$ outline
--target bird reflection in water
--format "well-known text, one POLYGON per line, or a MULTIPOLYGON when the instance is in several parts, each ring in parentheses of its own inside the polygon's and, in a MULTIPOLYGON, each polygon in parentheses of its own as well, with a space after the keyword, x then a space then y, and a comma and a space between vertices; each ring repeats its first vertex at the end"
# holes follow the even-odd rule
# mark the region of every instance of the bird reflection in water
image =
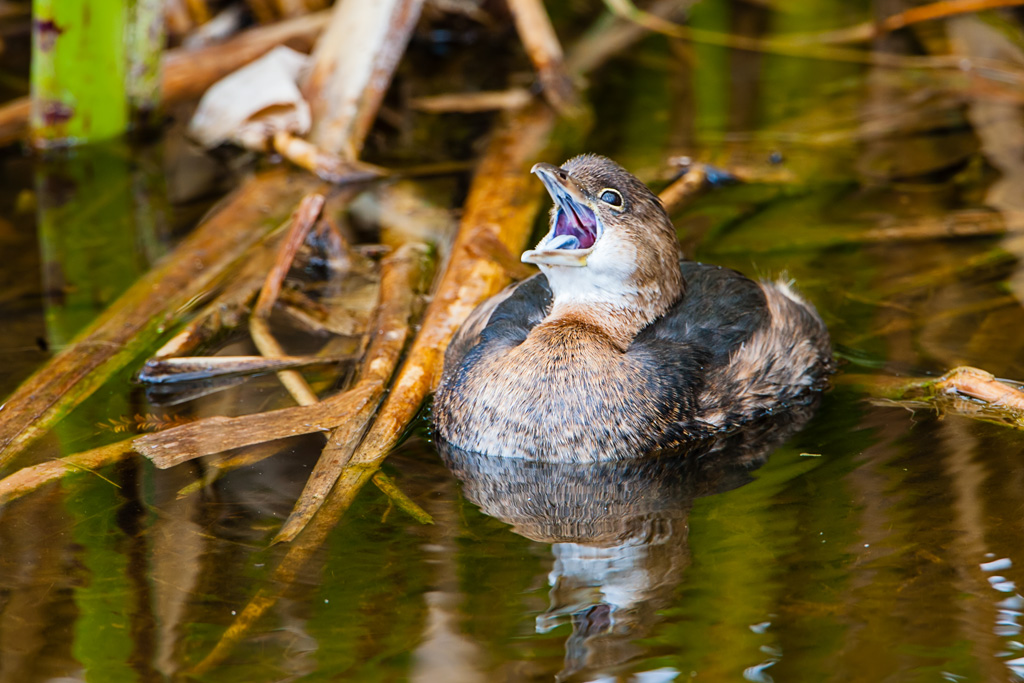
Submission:
MULTIPOLYGON (((447 466, 462 483, 465 496, 486 514, 510 524, 515 532, 531 540, 551 544, 555 562, 549 576, 549 608, 535 619, 537 633, 544 633, 569 622, 573 630, 566 643, 564 665, 556 680, 592 680, 594 676, 611 674, 644 652, 638 640, 649 635, 657 623, 659 611, 669 607, 688 561, 688 514, 694 499, 735 489, 752 480, 752 472, 764 463, 773 450, 810 420, 817 403, 764 417, 736 432, 693 444, 685 449, 659 453, 643 459, 582 464, 554 463, 479 455, 441 442, 438 448, 447 466)), ((670 668, 645 673, 644 680, 673 680, 678 673, 670 668)))

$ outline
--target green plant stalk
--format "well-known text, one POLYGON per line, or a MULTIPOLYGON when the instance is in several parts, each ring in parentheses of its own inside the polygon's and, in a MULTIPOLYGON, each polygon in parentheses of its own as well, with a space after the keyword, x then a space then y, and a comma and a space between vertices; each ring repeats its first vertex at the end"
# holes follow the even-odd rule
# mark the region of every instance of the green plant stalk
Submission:
POLYGON ((127 128, 127 94, 125 88, 125 39, 126 10, 124 0, 93 2, 87 0, 34 0, 31 80, 32 108, 30 121, 32 142, 39 148, 91 142, 120 136, 127 128))

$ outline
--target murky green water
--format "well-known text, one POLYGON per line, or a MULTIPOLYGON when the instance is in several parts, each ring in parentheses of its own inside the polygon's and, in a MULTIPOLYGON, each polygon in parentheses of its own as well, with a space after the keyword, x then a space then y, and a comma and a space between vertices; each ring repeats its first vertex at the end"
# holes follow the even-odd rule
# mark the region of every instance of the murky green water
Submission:
MULTIPOLYGON (((666 159, 679 154, 745 170, 764 181, 718 189, 675 218, 690 256, 764 276, 788 275, 823 314, 845 365, 815 414, 763 425, 680 462, 593 468, 514 467, 434 450, 423 423, 383 467, 437 522, 421 527, 368 486, 322 547, 286 587, 269 578, 286 549, 267 545, 295 501, 322 443, 317 436, 286 442, 275 457, 236 471, 188 496, 177 492, 205 475, 199 464, 158 471, 142 458, 67 478, 0 508, 0 682, 186 680, 257 592, 283 595, 221 664, 193 679, 205 681, 704 681, 991 681, 1024 679, 1023 597, 1016 584, 1024 581, 1024 434, 990 423, 881 404, 843 377, 938 374, 965 363, 1007 378, 1024 380, 1024 237, 1024 87, 963 72, 916 71, 731 51, 652 38, 592 76, 595 125, 583 149, 609 154, 654 182, 666 159), (977 237, 950 236, 962 226, 978 228, 977 237)), ((157 153, 88 153, 47 172, 10 148, 0 152, 0 391, 6 394, 159 257, 216 197, 208 181, 223 174, 215 167, 183 163, 174 144, 157 153)), ((37 462, 119 439, 110 421, 170 410, 150 404, 119 374, 32 450, 37 462)), ((777 33, 839 27, 865 19, 864 9, 839 2, 805 3, 792 11, 706 2, 693 11, 693 25, 716 31, 777 33)), ((955 19, 877 43, 878 50, 915 54, 944 34, 958 55, 1024 62, 1021 23, 1009 15, 955 19)), ((265 378, 176 408, 188 417, 266 409, 280 394, 273 381, 265 378)), ((415 138, 391 156, 416 158, 415 138)))

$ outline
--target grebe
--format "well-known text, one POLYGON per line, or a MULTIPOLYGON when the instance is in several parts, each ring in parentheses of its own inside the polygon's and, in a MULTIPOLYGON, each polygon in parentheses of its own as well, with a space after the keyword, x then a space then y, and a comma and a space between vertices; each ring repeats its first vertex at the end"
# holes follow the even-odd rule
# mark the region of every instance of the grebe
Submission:
POLYGON ((644 184, 609 158, 588 154, 569 159, 561 168, 543 162, 533 167, 554 201, 548 234, 521 258, 540 267, 541 273, 513 285, 476 308, 450 342, 432 412, 437 436, 460 449, 488 455, 561 462, 582 462, 630 458, 681 445, 733 428, 767 413, 810 401, 826 384, 833 365, 828 332, 813 307, 782 282, 754 282, 736 271, 682 259, 675 230, 659 199, 644 184))

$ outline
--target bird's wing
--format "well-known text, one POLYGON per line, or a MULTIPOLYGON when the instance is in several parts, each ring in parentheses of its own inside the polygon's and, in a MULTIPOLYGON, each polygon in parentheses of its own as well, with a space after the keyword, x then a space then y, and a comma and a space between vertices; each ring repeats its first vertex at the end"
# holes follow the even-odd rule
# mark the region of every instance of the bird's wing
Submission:
POLYGON ((639 333, 633 345, 655 347, 666 342, 680 343, 706 351, 707 362, 716 365, 727 363, 732 353, 752 336, 756 330, 770 322, 766 299, 761 285, 733 270, 684 260, 680 265, 685 283, 683 298, 663 316, 652 323, 639 333))
POLYGON ((445 354, 445 373, 460 366, 466 354, 477 345, 502 343, 511 346, 521 343, 529 333, 546 315, 552 300, 551 290, 543 274, 539 274, 509 286, 503 291, 479 305, 468 317, 450 343, 445 354))

